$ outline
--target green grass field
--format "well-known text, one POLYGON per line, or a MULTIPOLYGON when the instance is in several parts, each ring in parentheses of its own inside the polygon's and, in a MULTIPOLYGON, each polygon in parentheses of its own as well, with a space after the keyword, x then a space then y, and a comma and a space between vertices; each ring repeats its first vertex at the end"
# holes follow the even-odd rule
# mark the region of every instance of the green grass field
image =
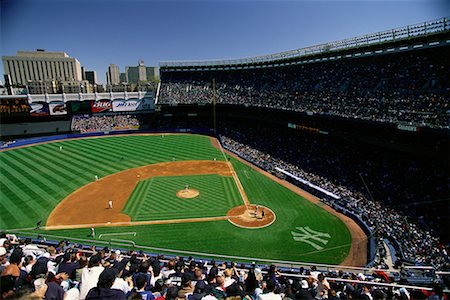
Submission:
MULTIPOLYGON (((112 238, 133 240, 137 245, 211 254, 216 257, 235 256, 256 259, 269 259, 338 264, 347 256, 351 241, 350 233, 343 222, 320 207, 310 202, 235 159, 230 159, 251 203, 267 206, 275 212, 277 219, 271 226, 260 229, 247 229, 239 228, 226 221, 120 227, 105 227, 97 229, 97 239, 100 234, 109 234, 98 241, 108 241, 112 238), (136 236, 126 234, 135 231, 136 236)), ((167 135, 163 138, 159 136, 122 136, 94 139, 81 139, 44 144, 0 153, 0 229, 13 229, 33 227, 37 220, 45 220, 59 202, 75 190, 92 181, 95 175, 101 177, 131 168, 159 162, 178 160, 223 159, 221 152, 212 146, 208 137, 196 135, 167 135), (61 144, 64 151, 58 151, 61 144)), ((229 206, 240 205, 242 200, 236 197, 235 185, 219 180, 221 176, 212 175, 218 186, 223 186, 230 194, 221 199, 209 199, 205 206, 185 202, 182 206, 177 205, 181 199, 173 199, 173 191, 164 194, 172 182, 176 189, 183 187, 185 179, 163 177, 154 179, 150 186, 144 182, 138 185, 124 211, 132 216, 133 220, 144 220, 148 218, 187 218, 195 216, 219 215, 228 210, 229 206), (164 200, 154 198, 158 192, 164 200), (164 217, 165 210, 172 213, 164 217)), ((86 239, 87 229, 21 231, 32 233, 41 233, 61 237, 86 239)), ((207 180, 201 176, 189 176, 199 178, 199 184, 207 184, 207 180)), ((207 187, 202 186, 199 190, 206 193, 207 187)), ((211 196, 219 194, 212 189, 211 196)))
POLYGON ((243 202, 233 178, 216 175, 196 175, 194 176, 182 176, 156 177, 140 182, 134 190, 123 211, 132 218, 133 221, 180 219, 221 216, 225 216, 228 211, 235 206, 242 205, 243 202), (184 188, 188 182, 189 187, 200 191, 200 195, 191 199, 181 199, 176 196, 176 192, 184 188))

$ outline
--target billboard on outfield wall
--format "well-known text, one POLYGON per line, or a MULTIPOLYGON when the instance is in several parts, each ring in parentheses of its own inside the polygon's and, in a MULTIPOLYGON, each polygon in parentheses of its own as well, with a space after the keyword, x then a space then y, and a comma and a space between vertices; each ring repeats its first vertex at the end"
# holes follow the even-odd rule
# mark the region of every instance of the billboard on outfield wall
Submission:
POLYGON ((110 100, 108 99, 102 99, 100 100, 91 102, 91 109, 92 113, 103 113, 112 111, 112 104, 110 100))
POLYGON ((50 114, 49 111, 49 107, 47 103, 45 102, 34 102, 30 103, 30 109, 31 107, 30 114, 32 116, 47 116, 50 114))
POLYGON ((90 114, 91 112, 91 104, 92 100, 86 100, 84 101, 69 101, 66 103, 67 107, 69 113, 74 115, 75 114, 90 114))
POLYGON ((29 116, 30 110, 30 108, 27 97, 16 97, 6 96, 4 97, 0 97, 0 115, 3 117, 7 117, 12 116, 10 117, 23 116, 29 116))
POLYGON ((154 103, 153 99, 147 99, 143 98, 145 99, 135 99, 123 100, 125 99, 116 100, 112 101, 112 109, 114 112, 137 111, 149 111, 153 109, 154 109, 154 103))
POLYGON ((67 107, 65 103, 61 101, 57 101, 49 103, 49 107, 50 115, 66 115, 67 113, 67 107))

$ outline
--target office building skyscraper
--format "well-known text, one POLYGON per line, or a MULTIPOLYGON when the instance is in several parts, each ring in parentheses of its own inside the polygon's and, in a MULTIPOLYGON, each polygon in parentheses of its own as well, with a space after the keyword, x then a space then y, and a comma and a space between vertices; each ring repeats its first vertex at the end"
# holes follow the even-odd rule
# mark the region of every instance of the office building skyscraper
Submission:
POLYGON ((109 85, 118 84, 120 83, 120 73, 119 68, 118 66, 114 64, 110 64, 107 74, 107 82, 109 85))
POLYGON ((47 52, 44 50, 39 49, 36 51, 17 51, 16 56, 2 56, 5 74, 10 75, 11 79, 13 85, 26 85, 32 81, 50 81, 54 80, 59 81, 81 81, 82 79, 81 65, 77 59, 69 57, 65 52, 47 52))

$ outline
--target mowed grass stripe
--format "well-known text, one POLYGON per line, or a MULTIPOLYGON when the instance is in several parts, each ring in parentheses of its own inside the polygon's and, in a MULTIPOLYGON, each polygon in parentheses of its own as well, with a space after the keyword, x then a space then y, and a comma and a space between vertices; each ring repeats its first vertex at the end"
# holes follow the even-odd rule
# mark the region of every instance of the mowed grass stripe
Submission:
MULTIPOLYGON (((146 186, 148 185, 147 181, 142 181, 137 184, 130 197, 131 198, 136 198, 140 199, 144 195, 146 194, 146 186)), ((137 212, 140 208, 140 204, 143 202, 137 201, 127 201, 125 208, 124 206, 124 211, 128 211, 132 215, 137 214, 137 212)))
POLYGON ((108 168, 105 164, 94 162, 96 161, 90 159, 85 156, 73 153, 67 150, 54 154, 51 148, 47 147, 44 147, 39 150, 50 158, 48 160, 62 168, 66 168, 74 173, 79 172, 84 180, 89 181, 93 181, 93 174, 107 174, 116 171, 112 168, 108 168), (92 178, 90 180, 87 178, 92 178))
MULTIPOLYGON (((70 182, 75 186, 82 183, 82 179, 78 177, 84 176, 84 173, 77 169, 71 168, 70 166, 66 166, 66 168, 61 168, 60 164, 56 163, 52 160, 52 156, 47 155, 41 151, 37 151, 34 147, 29 147, 27 152, 20 154, 28 158, 29 158, 28 163, 30 166, 34 167, 42 173, 45 173, 45 178, 49 179, 53 182, 62 182, 66 178, 73 177, 70 175, 78 175, 70 182)), ((56 185, 61 188, 61 185, 56 185)))
POLYGON ((232 188, 233 178, 216 175, 196 175, 194 176, 184 176, 154 177, 152 186, 139 187, 139 193, 133 193, 129 200, 124 210, 133 220, 154 220, 194 218, 212 216, 224 216, 228 210, 239 204, 239 200, 229 199, 229 195, 236 194, 226 191, 225 187, 232 188), (198 197, 191 199, 181 199, 175 196, 177 191, 184 189, 185 184, 189 184, 190 189, 197 189, 201 192, 198 197), (137 214, 133 207, 139 207, 137 214), (141 195, 145 189, 146 195, 141 195), (134 203, 139 201, 139 205, 134 203), (228 184, 223 183, 228 181, 228 184))
MULTIPOLYGON (((109 165, 109 161, 107 157, 99 157, 102 152, 107 150, 93 147, 81 147, 83 148, 76 147, 73 148, 64 150, 59 152, 59 156, 55 156, 65 161, 78 165, 76 167, 85 168, 95 168, 99 174, 109 174, 117 171, 117 169, 109 165), (74 158, 71 160, 67 159, 74 158)), ((84 140, 80 140, 81 144, 83 144, 84 140)))
MULTIPOLYGON (((14 175, 16 178, 20 178, 24 180, 28 180, 27 177, 24 177, 23 174, 27 174, 32 176, 37 174, 36 170, 39 170, 39 168, 26 163, 26 158, 22 157, 21 161, 15 160, 13 156, 12 156, 5 159, 7 163, 2 165, 1 172, 2 176, 10 177, 14 175)), ((57 192, 58 190, 57 186, 50 183, 50 181, 46 180, 51 185, 47 187, 53 192, 57 192)), ((41 177, 35 181, 44 184, 39 181, 45 177, 41 177)))
MULTIPOLYGON (((11 162, 11 164, 5 164, 4 167, 5 169, 10 168, 16 169, 22 172, 19 173, 31 175, 34 179, 34 180, 55 193, 58 193, 65 187, 57 183, 61 182, 64 177, 56 176, 59 174, 50 174, 46 176, 41 176, 43 170, 45 169, 43 167, 47 165, 47 163, 40 162, 38 163, 29 157, 30 153, 22 153, 21 160, 18 160, 11 152, 11 158, 16 158, 16 160, 11 162), (41 170, 39 175, 38 170, 41 170)), ((68 182, 68 186, 72 185, 72 189, 76 187, 75 183, 68 182)), ((58 172, 60 175, 64 172, 58 172)), ((67 171, 64 173, 69 174, 67 171)), ((44 193, 48 193, 45 190, 44 193)))
POLYGON ((17 177, 18 172, 13 169, 6 169, 6 168, 1 171, 7 176, 3 179, 5 183, 10 182, 15 182, 17 186, 19 183, 21 188, 35 200, 41 200, 35 202, 40 204, 38 206, 48 206, 52 204, 55 200, 53 197, 52 193, 46 190, 47 186, 43 183, 37 182, 39 181, 34 182, 25 177, 22 177, 20 173, 17 177))
POLYGON ((21 214, 22 209, 17 206, 15 202, 11 201, 9 195, 14 193, 8 189, 3 183, 0 183, 0 197, 2 200, 0 203, 1 218, 0 219, 0 228, 6 227, 5 220, 13 220, 16 224, 19 220, 19 219, 29 215, 27 213, 21 214))
POLYGON ((4 188, 12 192, 13 196, 17 196, 22 200, 18 201, 15 201, 21 208, 19 212, 25 216, 28 212, 32 212, 40 214, 43 213, 43 207, 39 204, 39 200, 42 198, 20 181, 16 180, 18 179, 8 173, 7 175, 11 175, 2 179, 5 185, 4 188))

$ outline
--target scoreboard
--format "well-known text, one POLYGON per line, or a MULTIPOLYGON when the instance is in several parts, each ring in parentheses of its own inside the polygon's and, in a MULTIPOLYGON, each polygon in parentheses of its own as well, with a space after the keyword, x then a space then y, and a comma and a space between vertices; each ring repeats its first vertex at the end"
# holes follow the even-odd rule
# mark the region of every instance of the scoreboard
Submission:
POLYGON ((0 113, 1 117, 29 116, 30 114, 30 108, 27 97, 5 97, 0 98, 0 113))

